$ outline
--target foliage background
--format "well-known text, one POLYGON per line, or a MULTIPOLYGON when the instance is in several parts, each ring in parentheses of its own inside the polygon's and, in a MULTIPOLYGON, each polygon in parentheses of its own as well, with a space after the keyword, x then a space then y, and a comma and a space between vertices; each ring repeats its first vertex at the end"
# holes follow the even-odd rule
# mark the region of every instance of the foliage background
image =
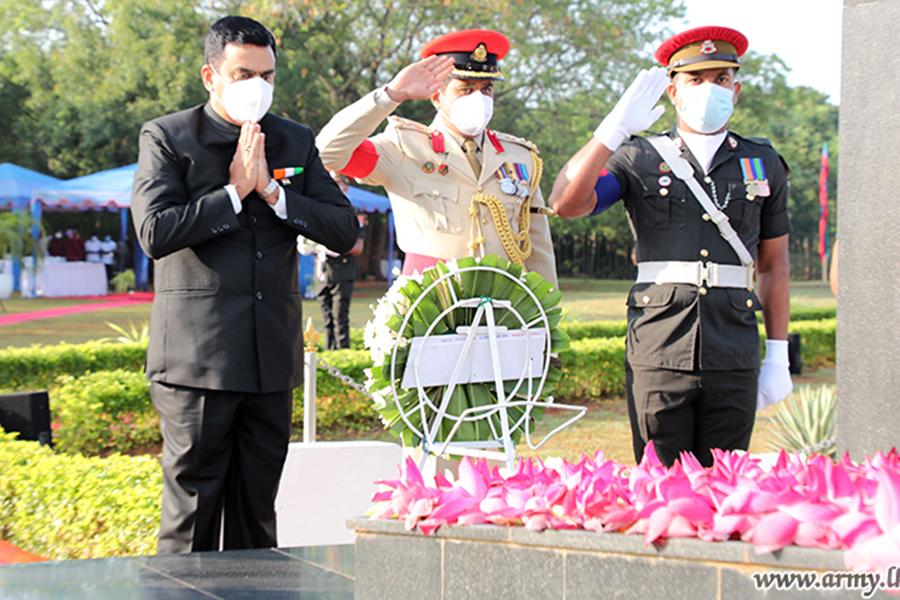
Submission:
MULTIPOLYGON (((435 35, 468 27, 490 27, 504 32, 512 42, 511 54, 501 62, 508 81, 497 89, 494 128, 535 141, 545 161, 544 196, 564 162, 581 146, 639 69, 653 64, 652 49, 672 31, 668 25, 685 13, 680 0, 395 0, 46 0, 36 3, 0 0, 0 159, 66 179, 135 162, 138 130, 144 121, 203 102, 207 98, 199 79, 205 31, 224 14, 244 14, 267 24, 279 40, 278 74, 273 111, 319 130, 336 111, 388 81, 401 67, 417 59, 420 47, 435 35)), ((749 53, 739 76, 745 87, 731 124, 743 135, 769 138, 792 166, 792 259, 795 278, 820 279, 817 246, 819 155, 826 141, 832 158, 829 194, 836 197, 838 107, 827 103, 826 95, 808 87, 790 88, 785 79, 787 67, 779 58, 749 53)), ((630 278, 632 236, 620 205, 599 218, 552 222, 560 274, 630 278)), ((402 104, 398 114, 428 123, 434 115, 428 102, 402 104)), ((670 106, 657 126, 668 129, 675 117, 670 106)))

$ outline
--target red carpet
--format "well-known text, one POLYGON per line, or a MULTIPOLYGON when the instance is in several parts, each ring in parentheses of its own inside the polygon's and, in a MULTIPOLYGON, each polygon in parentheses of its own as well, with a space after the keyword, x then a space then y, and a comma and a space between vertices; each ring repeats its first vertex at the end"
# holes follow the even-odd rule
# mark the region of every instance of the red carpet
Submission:
POLYGON ((26 552, 7 542, 0 540, 0 565, 9 564, 20 563, 41 562, 47 560, 43 558, 26 552))
POLYGON ((34 320, 52 318, 74 314, 89 312, 137 304, 152 302, 154 294, 150 292, 137 292, 122 294, 111 294, 107 296, 87 297, 80 297, 79 300, 105 300, 101 302, 88 304, 82 304, 64 307, 4 315, 0 315, 0 326, 34 320))

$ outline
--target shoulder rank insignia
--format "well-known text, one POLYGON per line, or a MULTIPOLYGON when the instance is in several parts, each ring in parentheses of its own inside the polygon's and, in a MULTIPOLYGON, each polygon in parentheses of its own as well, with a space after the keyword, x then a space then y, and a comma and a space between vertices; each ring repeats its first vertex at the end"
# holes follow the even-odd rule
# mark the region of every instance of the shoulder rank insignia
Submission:
POLYGON ((489 136, 493 135, 497 139, 497 143, 510 142, 523 146, 539 155, 539 151, 536 145, 529 141, 509 134, 490 130, 489 132, 489 136))
POLYGON ((392 115, 388 117, 389 126, 405 129, 415 130, 430 135, 431 133, 431 129, 423 124, 404 118, 392 115))

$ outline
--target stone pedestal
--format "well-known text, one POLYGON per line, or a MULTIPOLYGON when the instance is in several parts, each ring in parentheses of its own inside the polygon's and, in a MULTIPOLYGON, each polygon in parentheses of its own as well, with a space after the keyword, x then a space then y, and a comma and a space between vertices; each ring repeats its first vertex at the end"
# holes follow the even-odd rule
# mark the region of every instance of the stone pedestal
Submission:
MULTIPOLYGON (((753 574, 776 571, 823 576, 826 571, 839 571, 846 575, 842 552, 792 547, 773 553, 757 555, 751 545, 740 542, 706 542, 696 539, 670 539, 663 545, 643 546, 642 536, 580 531, 558 531, 530 532, 521 527, 479 526, 442 526, 431 536, 405 530, 402 521, 368 521, 360 519, 347 522, 356 532, 355 556, 356 600, 395 600, 399 598, 439 598, 443 600, 527 599, 592 600, 612 598, 757 600, 762 597, 797 598, 802 600, 862 597, 862 590, 789 589, 764 591, 756 589, 753 574)), ((891 598, 879 590, 872 598, 891 598)))
POLYGON ((290 443, 275 503, 277 518, 277 534, 279 547, 318 546, 354 543, 353 533, 345 527, 346 519, 365 513, 373 504, 371 498, 377 490, 376 480, 395 479, 398 475, 397 467, 401 460, 401 448, 397 444, 369 441, 344 442, 290 443))
POLYGON ((837 345, 838 452, 848 450, 855 461, 879 449, 886 451, 900 444, 900 343, 900 269, 896 264, 900 253, 900 170, 897 166, 900 149, 900 54, 893 51, 900 28, 900 0, 844 0, 843 19, 842 74, 840 118, 840 148, 838 206, 838 235, 840 242, 837 345))

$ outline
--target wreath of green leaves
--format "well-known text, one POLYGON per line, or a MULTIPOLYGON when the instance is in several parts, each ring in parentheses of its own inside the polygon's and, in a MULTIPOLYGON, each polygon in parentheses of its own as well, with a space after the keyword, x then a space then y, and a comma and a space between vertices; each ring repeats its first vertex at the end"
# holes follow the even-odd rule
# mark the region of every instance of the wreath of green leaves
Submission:
MULTIPOLYGON (((511 309, 494 306, 496 325, 516 329, 522 328, 519 316, 528 326, 547 327, 550 333, 551 353, 558 353, 569 345, 568 335, 558 326, 562 316, 561 292, 536 272, 523 273, 523 268, 495 255, 488 255, 480 259, 464 258, 437 265, 424 271, 420 278, 408 278, 397 282, 381 301, 391 298, 389 316, 381 323, 369 322, 367 332, 380 328, 394 339, 389 348, 372 343, 367 333, 366 345, 373 353, 373 366, 368 372, 367 388, 375 400, 375 406, 389 431, 409 448, 419 445, 424 427, 418 388, 401 389, 400 384, 409 355, 411 339, 416 336, 454 334, 457 327, 471 325, 477 308, 454 307, 454 299, 509 300, 511 309), (492 269, 469 269, 478 266, 492 269)), ((495 383, 458 384, 454 389, 435 441, 445 441, 464 410, 475 407, 489 407, 497 404, 495 383)), ((501 428, 499 413, 480 419, 463 419, 453 437, 453 441, 490 441, 501 428)), ((529 418, 535 422, 543 415, 543 407, 532 407, 526 415, 526 406, 508 406, 508 420, 513 441, 518 442, 529 418)), ((427 398, 425 418, 430 427, 447 386, 424 387, 427 398)), ((546 398, 563 374, 557 367, 545 361, 547 368, 543 386, 534 391, 546 398)), ((518 380, 505 380, 503 386, 509 401, 525 399, 527 387, 518 380)))

